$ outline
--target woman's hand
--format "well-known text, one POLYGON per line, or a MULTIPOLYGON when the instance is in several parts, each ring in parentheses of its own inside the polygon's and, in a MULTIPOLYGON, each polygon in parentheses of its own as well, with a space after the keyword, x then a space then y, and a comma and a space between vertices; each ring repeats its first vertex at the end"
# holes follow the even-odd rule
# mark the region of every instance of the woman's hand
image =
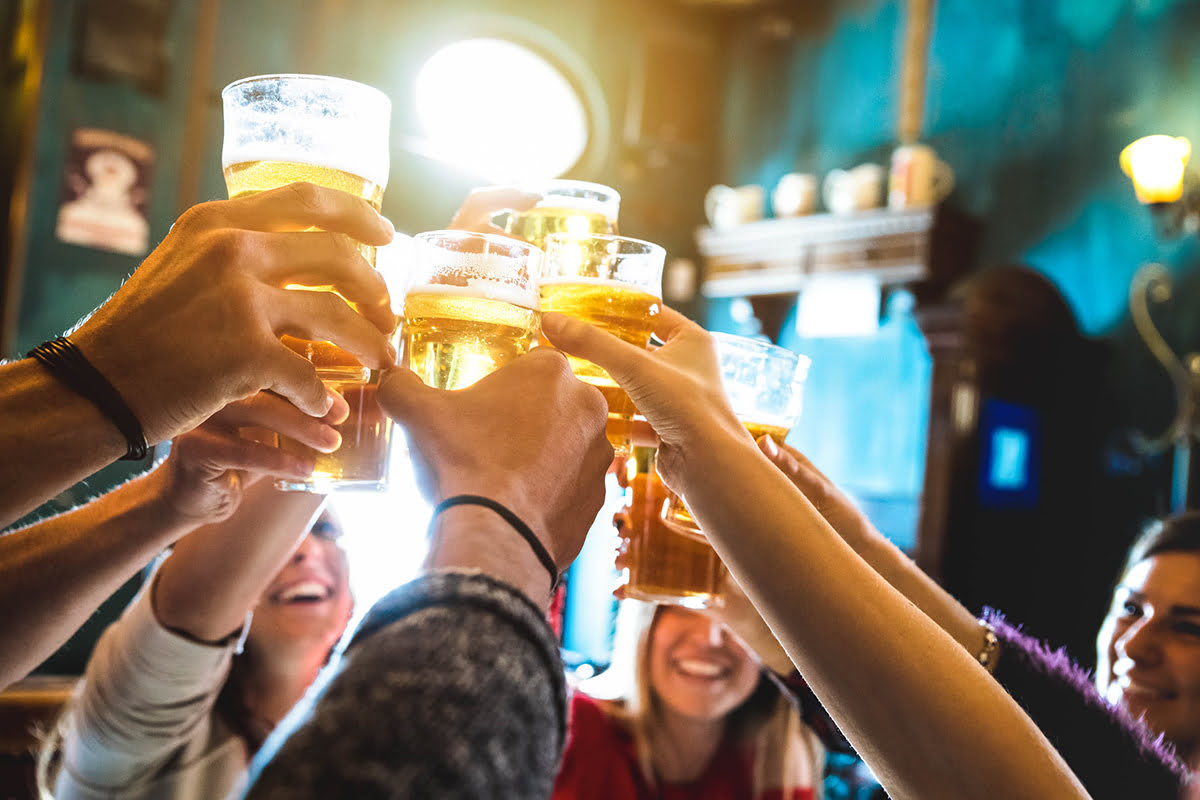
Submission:
POLYGON ((760 450, 777 466, 805 496, 845 541, 861 555, 866 547, 879 542, 884 538, 866 517, 838 487, 828 478, 805 456, 796 449, 785 444, 780 445, 764 435, 758 442, 760 450))
POLYGON ((287 452, 273 445, 252 439, 248 427, 282 435, 322 452, 332 452, 341 444, 341 436, 332 426, 345 420, 349 412, 347 402, 334 392, 331 410, 320 420, 310 416, 280 396, 267 392, 260 392, 250 398, 229 404, 195 429, 175 439, 169 457, 159 469, 164 485, 162 499, 180 519, 201 523, 226 520, 238 507, 246 484, 264 475, 302 479, 311 473, 315 463, 312 455, 287 452))
POLYGON ((658 318, 656 333, 666 344, 654 350, 636 347, 600 329, 561 314, 549 313, 543 316, 542 330, 555 346, 573 355, 587 359, 604 368, 625 390, 660 438, 656 467, 667 486, 678 491, 686 480, 686 463, 703 463, 709 441, 716 435, 748 436, 739 422, 723 392, 714 341, 709 333, 680 313, 664 306, 658 318))

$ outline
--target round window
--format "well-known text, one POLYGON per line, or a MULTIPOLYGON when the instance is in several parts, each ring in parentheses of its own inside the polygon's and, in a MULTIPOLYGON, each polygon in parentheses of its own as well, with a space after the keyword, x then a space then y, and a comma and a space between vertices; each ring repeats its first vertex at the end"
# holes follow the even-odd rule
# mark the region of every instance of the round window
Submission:
POLYGON ((417 115, 431 148, 440 158, 498 184, 558 177, 576 165, 588 145, 589 116, 579 94, 559 69, 530 49, 500 38, 477 38, 457 41, 438 50, 427 60, 417 75, 415 97, 417 115))

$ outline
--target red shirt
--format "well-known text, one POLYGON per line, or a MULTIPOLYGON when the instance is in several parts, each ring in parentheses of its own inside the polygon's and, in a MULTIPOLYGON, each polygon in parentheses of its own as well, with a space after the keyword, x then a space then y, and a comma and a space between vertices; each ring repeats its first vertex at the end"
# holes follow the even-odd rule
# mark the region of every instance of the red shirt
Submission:
POLYGON ((632 735, 622 724, 608 715, 597 701, 577 692, 571 702, 568 738, 562 766, 553 793, 553 800, 814 800, 812 788, 797 789, 786 799, 777 788, 753 796, 752 789, 753 754, 747 749, 727 740, 721 744, 703 775, 695 782, 684 784, 659 782, 654 786, 648 785, 641 772, 632 735))

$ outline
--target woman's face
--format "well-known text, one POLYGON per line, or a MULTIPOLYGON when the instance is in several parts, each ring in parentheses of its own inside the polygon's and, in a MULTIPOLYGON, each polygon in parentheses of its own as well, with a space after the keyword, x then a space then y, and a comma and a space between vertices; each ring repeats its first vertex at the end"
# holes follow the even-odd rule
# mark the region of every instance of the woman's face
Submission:
POLYGON ((664 605, 659 609, 651 629, 649 644, 649 671, 652 692, 669 710, 686 717, 706 721, 719 720, 746 701, 754 691, 760 675, 757 661, 722 625, 700 612, 664 605))
POLYGON ((348 580, 348 569, 345 555, 331 534, 340 532, 335 519, 330 515, 322 515, 288 562, 278 573, 261 597, 253 613, 251 637, 260 649, 273 648, 291 649, 298 646, 326 652, 340 639, 353 610, 353 602, 348 580))
POLYGON ((1110 702, 1124 706, 1134 717, 1142 717, 1154 732, 1164 734, 1184 758, 1194 758, 1200 750, 1200 553, 1172 552, 1151 556, 1132 567, 1114 593, 1112 605, 1100 631, 1097 643, 1098 657, 1097 686, 1110 702))

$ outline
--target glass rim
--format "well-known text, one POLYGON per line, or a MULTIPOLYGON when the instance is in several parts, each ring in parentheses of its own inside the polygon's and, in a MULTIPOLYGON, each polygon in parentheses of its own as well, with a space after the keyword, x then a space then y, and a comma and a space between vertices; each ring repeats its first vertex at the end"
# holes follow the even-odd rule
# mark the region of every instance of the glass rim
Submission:
POLYGON ((580 242, 594 240, 613 242, 618 242, 642 245, 646 247, 644 251, 637 253, 631 253, 628 255, 654 255, 661 252, 665 259, 666 251, 662 245, 646 240, 615 234, 599 233, 574 234, 567 232, 555 232, 545 236, 548 253, 550 243, 559 241, 570 242, 580 242))
POLYGON ((777 357, 795 361, 797 368, 802 366, 806 368, 811 365, 811 360, 808 356, 764 339, 739 335, 716 331, 709 331, 710 335, 719 342, 723 341, 735 346, 751 346, 769 357, 777 357))
POLYGON ((323 83, 351 87, 357 90, 366 90, 366 93, 375 95, 386 104, 390 111, 391 105, 391 100, 386 93, 376 87, 356 80, 329 75, 298 73, 270 73, 244 77, 227 84, 221 91, 223 103, 229 93, 246 84, 288 80, 300 82, 323 83))
MULTIPOLYGON (((482 240, 489 244, 524 253, 526 257, 535 256, 544 258, 545 254, 542 249, 531 243, 515 238, 497 234, 455 229, 441 229, 421 232, 413 235, 412 239, 428 243, 435 239, 444 239, 461 241, 474 240, 482 240)), ((500 256, 510 258, 520 257, 517 252, 508 255, 501 253, 494 253, 500 256)))

